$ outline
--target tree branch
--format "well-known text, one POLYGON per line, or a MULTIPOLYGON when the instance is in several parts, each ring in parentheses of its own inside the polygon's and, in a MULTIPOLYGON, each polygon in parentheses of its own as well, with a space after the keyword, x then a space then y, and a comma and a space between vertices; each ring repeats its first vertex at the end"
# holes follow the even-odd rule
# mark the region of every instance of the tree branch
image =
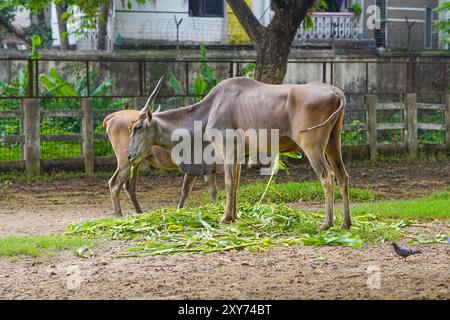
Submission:
POLYGON ((22 29, 15 26, 11 23, 7 21, 4 17, 0 15, 0 25, 4 27, 7 31, 14 34, 21 39, 27 43, 27 44, 31 45, 31 42, 26 38, 26 34, 25 33, 22 29))
POLYGON ((314 5, 314 0, 274 0, 277 6, 277 10, 272 21, 268 27, 272 32, 277 30, 281 26, 287 30, 295 31, 299 28, 301 23, 307 14, 310 7, 314 5))
POLYGON ((231 7, 239 22, 243 27, 256 47, 256 46, 263 34, 265 27, 261 25, 247 4, 244 0, 226 0, 230 7, 231 7))

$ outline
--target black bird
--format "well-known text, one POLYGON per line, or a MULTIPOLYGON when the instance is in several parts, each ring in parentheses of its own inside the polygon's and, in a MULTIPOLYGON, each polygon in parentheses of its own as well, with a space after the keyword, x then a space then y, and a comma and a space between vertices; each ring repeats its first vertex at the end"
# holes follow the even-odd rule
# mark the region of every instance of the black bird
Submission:
POLYGON ((406 258, 411 255, 422 253, 420 250, 411 249, 405 246, 397 245, 396 243, 392 243, 392 245, 397 255, 398 255, 404 258, 405 262, 406 260, 406 258))

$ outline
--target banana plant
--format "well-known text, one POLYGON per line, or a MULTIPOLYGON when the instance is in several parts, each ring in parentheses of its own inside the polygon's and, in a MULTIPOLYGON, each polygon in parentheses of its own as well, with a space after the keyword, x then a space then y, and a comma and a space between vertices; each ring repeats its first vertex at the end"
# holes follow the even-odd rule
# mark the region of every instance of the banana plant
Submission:
MULTIPOLYGON (((59 96, 81 96, 87 94, 87 82, 85 77, 79 81, 77 86, 74 86, 61 76, 55 68, 51 68, 48 74, 44 74, 40 76, 40 80, 42 84, 50 95, 59 96)), ((110 79, 97 86, 91 93, 91 96, 101 96, 105 94, 107 90, 111 88, 113 81, 110 79)))

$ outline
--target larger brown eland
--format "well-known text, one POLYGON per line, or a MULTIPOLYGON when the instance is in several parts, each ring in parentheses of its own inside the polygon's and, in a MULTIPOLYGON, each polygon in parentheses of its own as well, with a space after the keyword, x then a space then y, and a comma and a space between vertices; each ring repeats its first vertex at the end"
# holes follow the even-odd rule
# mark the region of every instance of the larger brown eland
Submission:
MULTIPOLYGON (((322 183, 325 197, 325 220, 321 228, 325 230, 333 226, 334 182, 335 177, 341 190, 344 206, 344 218, 342 227, 348 229, 351 225, 348 188, 349 180, 341 155, 341 133, 344 119, 345 95, 340 89, 331 85, 316 82, 303 85, 268 85, 249 78, 231 78, 218 83, 203 100, 193 105, 154 114, 150 105, 146 104, 139 114, 138 119, 132 128, 131 141, 129 152, 129 160, 133 163, 138 162, 147 155, 153 146, 157 145, 172 151, 179 142, 173 139, 173 133, 182 128, 195 135, 194 128, 200 123, 201 128, 214 147, 216 157, 224 164, 226 195, 226 208, 220 223, 227 223, 237 218, 236 198, 241 170, 240 154, 236 154, 239 148, 225 147, 228 130, 243 132, 247 130, 276 130, 278 134, 279 151, 291 150, 297 146, 302 149, 322 183), (223 141, 218 141, 217 131, 222 134, 223 141)), ((259 145, 247 146, 246 135, 236 134, 232 141, 246 145, 245 152, 267 152, 270 147, 262 150, 259 145)), ((161 78, 155 90, 159 90, 163 79, 161 78)))

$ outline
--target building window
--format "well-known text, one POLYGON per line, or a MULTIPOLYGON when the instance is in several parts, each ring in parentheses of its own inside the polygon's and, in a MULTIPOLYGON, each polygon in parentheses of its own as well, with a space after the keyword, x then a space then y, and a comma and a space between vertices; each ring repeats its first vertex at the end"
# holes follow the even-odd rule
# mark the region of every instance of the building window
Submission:
POLYGON ((224 11, 223 0, 189 0, 189 16, 206 17, 224 17, 224 11))

